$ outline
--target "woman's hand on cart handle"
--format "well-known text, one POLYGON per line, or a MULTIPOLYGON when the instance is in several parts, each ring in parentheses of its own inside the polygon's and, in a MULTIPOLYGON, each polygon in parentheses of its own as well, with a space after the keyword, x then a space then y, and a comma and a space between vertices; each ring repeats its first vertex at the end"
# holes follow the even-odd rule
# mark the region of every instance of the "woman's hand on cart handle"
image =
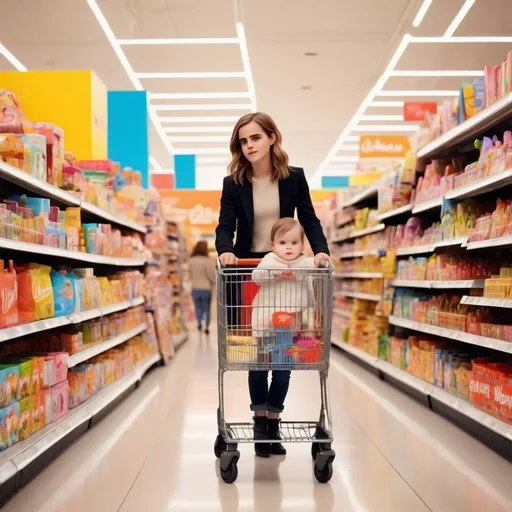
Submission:
POLYGON ((325 268, 329 266, 331 260, 329 255, 325 253, 319 253, 315 255, 314 260, 315 266, 318 268, 325 268))
POLYGON ((236 265, 237 261, 237 260, 234 254, 227 252, 229 253, 224 253, 220 255, 219 260, 222 266, 235 265, 236 265))

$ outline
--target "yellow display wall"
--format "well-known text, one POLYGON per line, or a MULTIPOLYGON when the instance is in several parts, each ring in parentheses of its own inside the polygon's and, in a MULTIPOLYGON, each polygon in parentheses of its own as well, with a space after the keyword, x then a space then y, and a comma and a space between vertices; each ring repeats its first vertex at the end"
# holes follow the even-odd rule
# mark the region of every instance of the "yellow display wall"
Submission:
POLYGON ((0 88, 13 90, 19 100, 24 115, 29 122, 51 122, 64 130, 65 151, 72 151, 78 159, 107 159, 107 91, 105 86, 93 71, 36 71, 14 72, 0 72, 0 88))

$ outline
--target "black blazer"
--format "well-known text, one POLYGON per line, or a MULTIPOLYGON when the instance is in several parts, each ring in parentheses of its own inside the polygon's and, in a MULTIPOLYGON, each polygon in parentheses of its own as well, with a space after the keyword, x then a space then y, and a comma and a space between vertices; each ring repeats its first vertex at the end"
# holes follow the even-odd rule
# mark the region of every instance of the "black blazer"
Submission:
MULTIPOLYGON (((219 255, 232 251, 239 258, 247 258, 251 256, 254 221, 253 194, 252 185, 247 179, 241 184, 236 184, 231 176, 224 178, 219 221, 216 231, 216 248, 219 255), (232 244, 236 231, 236 244, 232 244)), ((279 181, 280 217, 294 217, 296 209, 298 214, 298 220, 302 225, 309 242, 315 254, 322 252, 329 254, 328 246, 319 220, 316 215, 311 199, 309 188, 303 168, 290 167, 290 174, 288 178, 279 181)))

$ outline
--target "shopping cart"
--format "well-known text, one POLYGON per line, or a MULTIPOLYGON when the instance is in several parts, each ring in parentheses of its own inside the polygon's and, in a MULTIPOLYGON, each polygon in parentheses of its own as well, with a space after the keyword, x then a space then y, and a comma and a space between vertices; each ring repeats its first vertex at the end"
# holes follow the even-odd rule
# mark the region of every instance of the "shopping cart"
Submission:
POLYGON ((236 266, 222 267, 217 263, 218 339, 219 364, 218 373, 219 407, 217 412, 218 432, 214 447, 215 456, 220 459, 220 474, 225 483, 233 483, 238 475, 237 465, 240 455, 238 443, 276 442, 289 443, 311 443, 311 452, 314 462, 314 475, 319 482, 326 483, 332 478, 335 453, 330 446, 333 440, 328 388, 328 372, 330 356, 332 307, 332 268, 316 269, 299 269, 285 272, 281 269, 254 270, 259 260, 239 260, 236 266), (315 370, 319 372, 321 401, 319 421, 283 421, 280 425, 280 439, 254 441, 253 423, 228 423, 225 418, 224 397, 224 372, 229 371, 246 371, 251 370, 315 370))

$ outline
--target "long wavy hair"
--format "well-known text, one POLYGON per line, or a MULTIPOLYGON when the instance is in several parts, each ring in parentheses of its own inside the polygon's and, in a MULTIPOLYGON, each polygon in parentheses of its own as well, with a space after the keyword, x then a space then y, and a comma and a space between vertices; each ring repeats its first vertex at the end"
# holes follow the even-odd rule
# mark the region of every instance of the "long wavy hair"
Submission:
POLYGON ((269 138, 275 135, 275 142, 270 148, 270 152, 272 167, 271 180, 275 181, 287 178, 291 172, 288 165, 289 159, 287 154, 282 148, 282 136, 274 121, 268 114, 258 112, 248 114, 240 118, 234 128, 230 143, 230 149, 232 156, 232 160, 228 167, 230 173, 237 184, 243 183, 245 178, 250 181, 252 180, 252 166, 243 153, 239 137, 239 129, 253 121, 260 125, 264 132, 269 138))

